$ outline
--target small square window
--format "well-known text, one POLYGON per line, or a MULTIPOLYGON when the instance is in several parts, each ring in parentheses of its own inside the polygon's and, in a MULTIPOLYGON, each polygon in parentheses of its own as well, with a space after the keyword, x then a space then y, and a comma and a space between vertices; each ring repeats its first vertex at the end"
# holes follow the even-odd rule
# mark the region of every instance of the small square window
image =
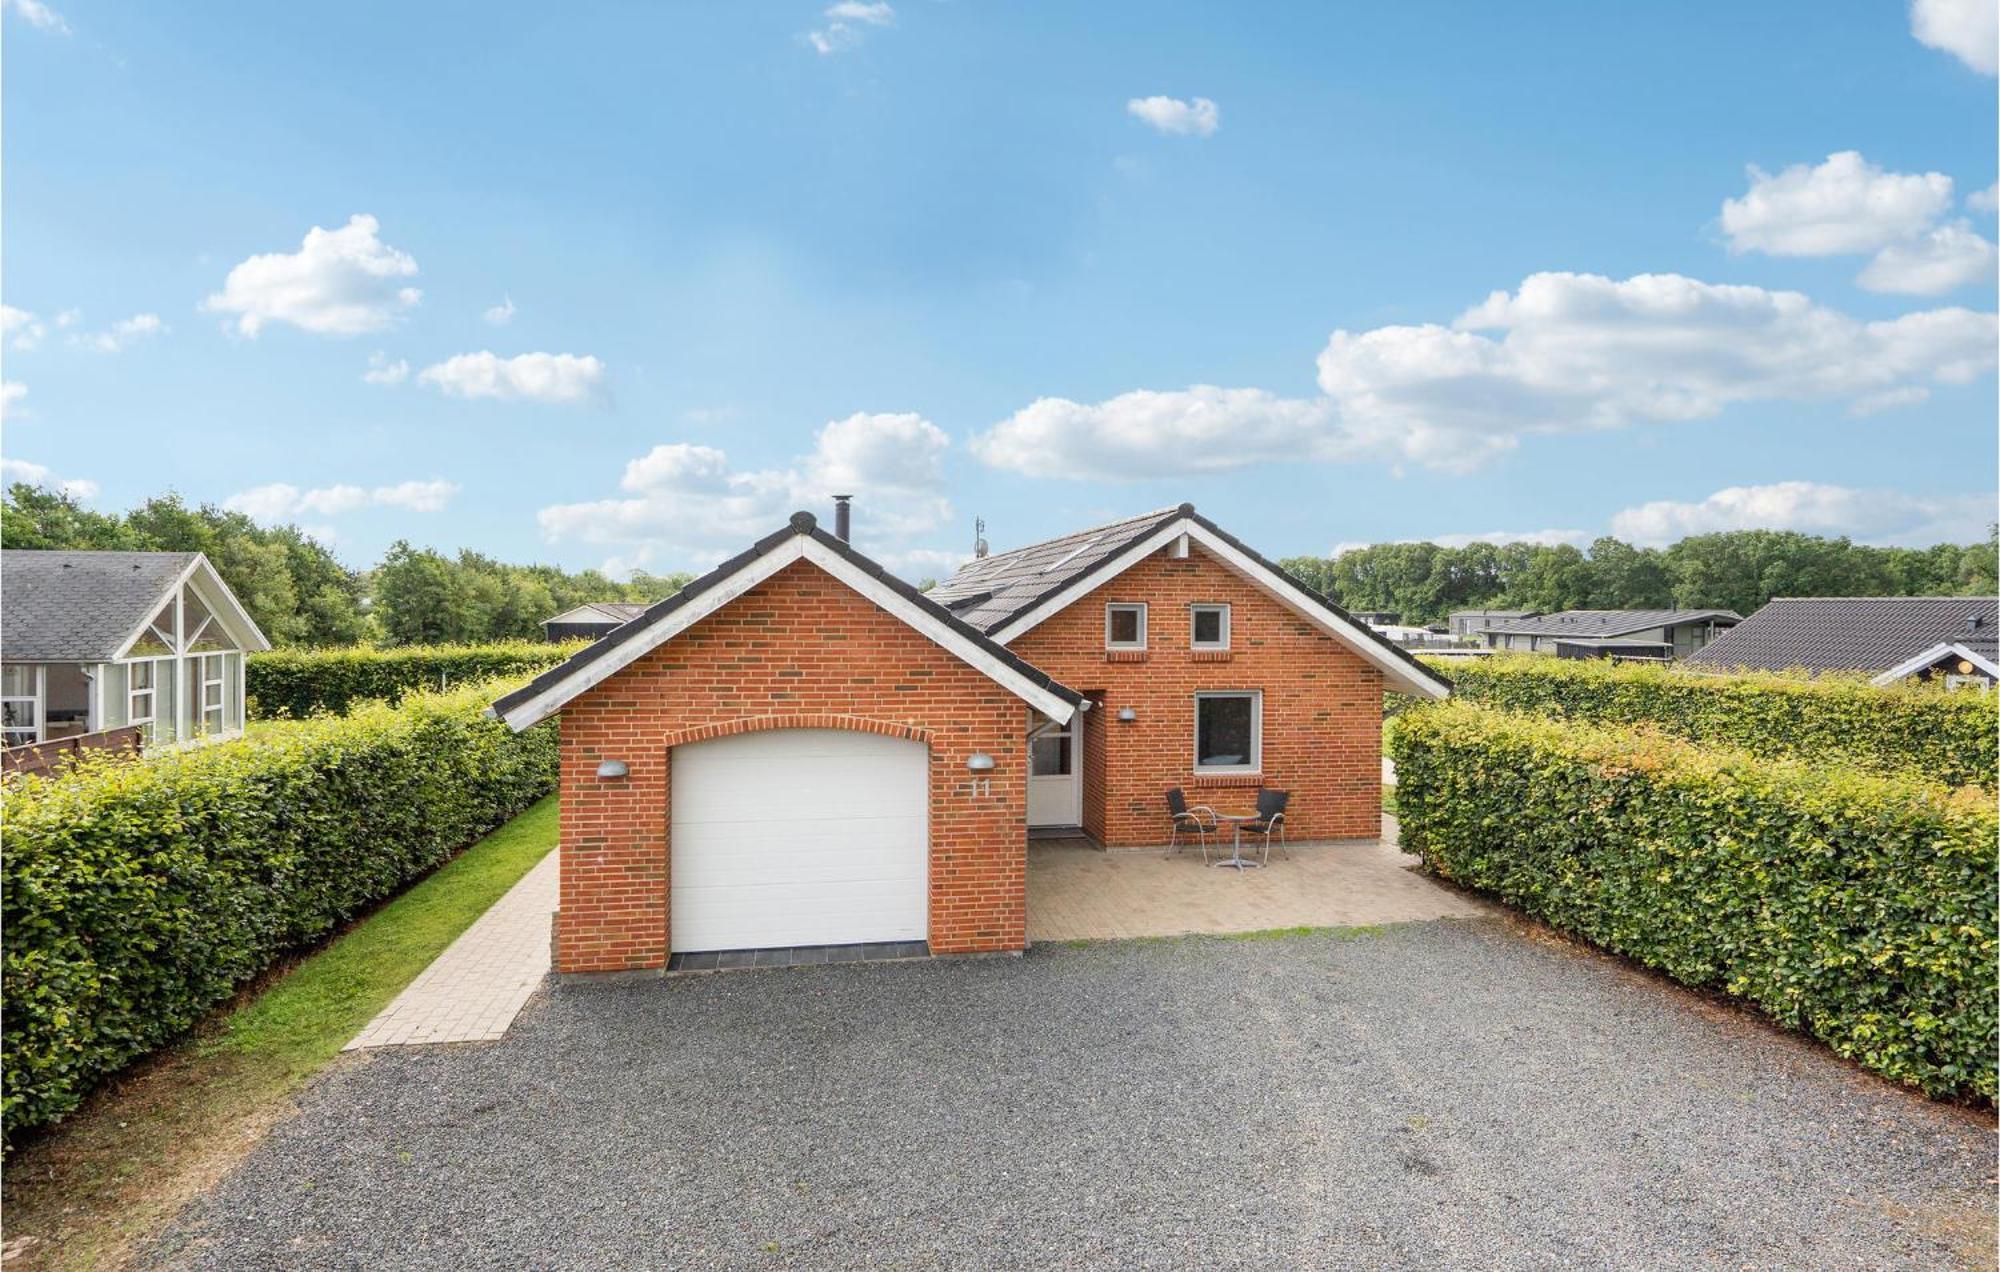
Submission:
POLYGON ((1256 691, 1200 693, 1196 695, 1195 769, 1208 772, 1258 772, 1261 764, 1261 694, 1256 691))
POLYGON ((1190 646, 1196 649, 1225 650, 1229 648, 1230 634, 1230 612, 1227 604, 1199 604, 1191 607, 1191 623, 1190 646))
POLYGON ((1142 604, 1111 604, 1106 607, 1106 648, 1111 649, 1142 650, 1146 648, 1146 606, 1142 604))

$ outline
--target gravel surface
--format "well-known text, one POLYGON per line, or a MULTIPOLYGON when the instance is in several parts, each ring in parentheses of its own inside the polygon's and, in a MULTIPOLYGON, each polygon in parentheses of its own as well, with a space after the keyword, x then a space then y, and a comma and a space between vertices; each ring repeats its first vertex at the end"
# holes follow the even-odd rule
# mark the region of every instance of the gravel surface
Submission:
POLYGON ((704 1267, 1335 1266, 1945 1266, 1992 1261, 1991 1121, 1892 1089, 1806 1043, 1591 954, 1495 920, 1447 920, 1341 934, 1250 940, 1196 938, 1037 949, 1022 958, 821 967, 548 988, 500 1043, 399 1049, 344 1057, 300 1099, 302 1108, 151 1252, 160 1262, 218 1267, 704 1267))

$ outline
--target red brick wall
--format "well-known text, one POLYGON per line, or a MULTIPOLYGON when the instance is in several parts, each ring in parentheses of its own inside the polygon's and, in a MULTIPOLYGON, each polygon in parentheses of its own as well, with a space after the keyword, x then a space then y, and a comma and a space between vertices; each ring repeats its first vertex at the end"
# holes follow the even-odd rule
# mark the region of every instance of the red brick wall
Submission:
POLYGON ((1225 812, 1252 811, 1258 784, 1292 791, 1287 827, 1292 838, 1375 837, 1379 832, 1383 676, 1372 664, 1195 547, 1184 560, 1158 552, 1010 643, 1010 649, 1066 685, 1100 698, 1085 722, 1085 828, 1109 847, 1164 844, 1169 831, 1163 792, 1176 784, 1186 789, 1191 803, 1208 803, 1225 812), (1193 768, 1194 692, 1214 689, 1263 691, 1262 777, 1197 777, 1193 768), (1148 607, 1148 649, 1142 659, 1128 652, 1106 658, 1104 605, 1114 602, 1145 602, 1148 607), (1190 651, 1190 607, 1197 603, 1228 603, 1231 608, 1231 650, 1227 655, 1190 651), (1128 705, 1138 712, 1135 722, 1119 723, 1115 714, 1128 705), (1100 762, 1103 777, 1093 781, 1092 767, 1100 762))
POLYGON ((1025 702, 812 565, 798 561, 565 706, 562 713, 560 909, 556 929, 557 969, 569 973, 662 968, 668 955, 670 747, 677 741, 765 727, 856 727, 926 739, 930 748, 930 945, 941 954, 1025 947, 1025 737, 1031 712, 1025 702), (996 758, 989 794, 970 794, 966 757, 983 750, 996 758), (602 759, 624 759, 631 771, 625 780, 599 781, 594 772, 602 759))

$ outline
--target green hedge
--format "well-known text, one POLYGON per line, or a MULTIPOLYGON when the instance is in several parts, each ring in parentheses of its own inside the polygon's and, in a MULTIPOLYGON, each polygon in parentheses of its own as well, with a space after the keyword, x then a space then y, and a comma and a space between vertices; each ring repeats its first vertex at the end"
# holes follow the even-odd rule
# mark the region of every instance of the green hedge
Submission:
POLYGON ((1608 724, 1650 724, 1693 741, 1738 747, 1760 755, 1839 760, 1886 769, 1919 769, 1949 784, 1995 785, 2000 697, 1914 685, 1879 688, 1862 681, 1795 678, 1768 674, 1717 675, 1665 667, 1524 655, 1439 661, 1435 665, 1453 680, 1458 697, 1530 714, 1608 724))
POLYGON ((282 650, 254 655, 247 662, 246 680, 252 718, 301 718, 318 713, 345 714, 357 702, 377 699, 395 702, 414 690, 437 690, 473 681, 505 676, 526 676, 558 663, 581 647, 580 643, 558 644, 518 641, 485 645, 450 645, 383 648, 356 647, 321 650, 282 650))
POLYGON ((1915 776, 1757 757, 1736 749, 1698 747, 1651 730, 1577 725, 1446 702, 1403 713, 1392 736, 1402 843, 1442 876, 1495 895, 1558 928, 1655 967, 1687 985, 1725 990, 1882 1074, 1940 1096, 1994 1096, 1996 1081, 1996 844, 2000 820, 1986 791, 1948 788, 1915 776))
POLYGON ((258 725, 243 739, 131 761, 100 759, 57 779, 7 778, 4 883, 4 1088, 0 1102, 6 1136, 60 1119, 103 1077, 182 1034, 251 977, 427 872, 555 787, 556 733, 544 726, 517 735, 482 714, 503 683, 412 696, 399 707, 366 704, 347 717, 258 725))

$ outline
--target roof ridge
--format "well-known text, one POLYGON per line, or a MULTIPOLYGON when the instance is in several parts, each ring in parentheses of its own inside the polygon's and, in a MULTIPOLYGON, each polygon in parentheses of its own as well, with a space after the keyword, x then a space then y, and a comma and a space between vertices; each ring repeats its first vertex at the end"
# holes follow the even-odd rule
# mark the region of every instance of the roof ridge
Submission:
POLYGON ((959 569, 963 570, 1074 538, 1095 534, 1111 528, 1131 522, 1162 518, 1179 510, 1180 505, 1172 505, 1154 511, 1117 518, 1107 522, 1028 543, 980 558, 976 558, 959 569))
POLYGON ((1943 594, 1852 596, 1773 596, 1769 602, 1790 601, 1854 602, 1859 601, 1916 601, 1920 600, 1957 601, 2000 600, 2000 596, 1980 593, 1976 594, 1943 594))

